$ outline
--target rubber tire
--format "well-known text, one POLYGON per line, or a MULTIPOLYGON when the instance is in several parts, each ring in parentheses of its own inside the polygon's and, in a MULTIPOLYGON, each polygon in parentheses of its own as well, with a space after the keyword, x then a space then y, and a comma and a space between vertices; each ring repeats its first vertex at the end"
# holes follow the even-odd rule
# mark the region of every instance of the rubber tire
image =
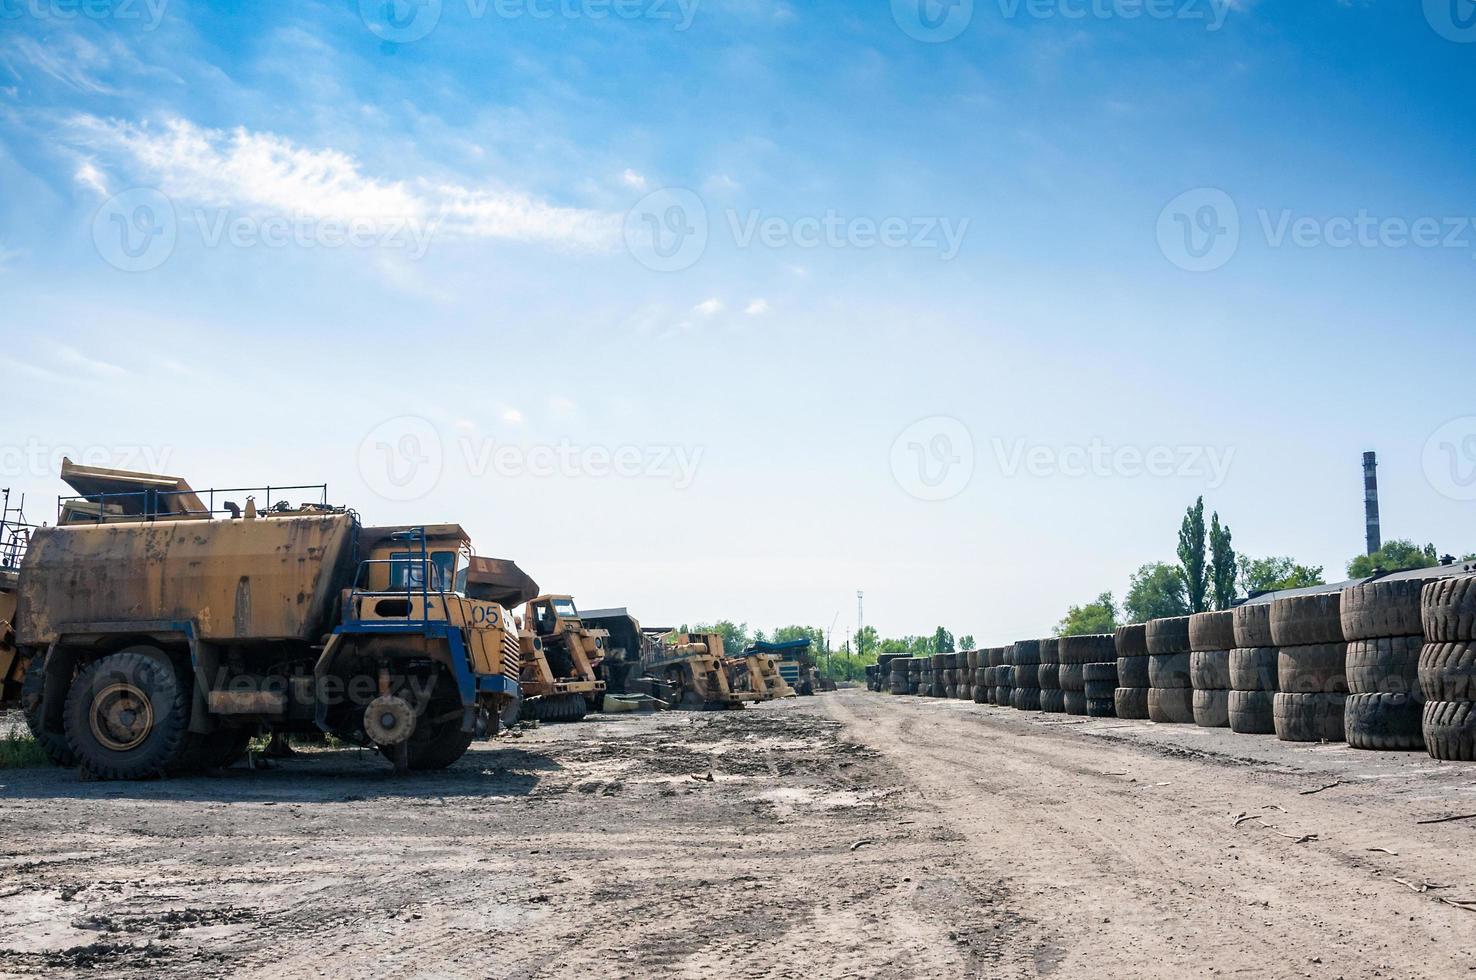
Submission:
POLYGON ((1086 683, 1110 681, 1113 687, 1117 687, 1118 675, 1116 659, 1110 661, 1091 663, 1083 665, 1083 678, 1086 683))
POLYGON ((1146 624, 1146 636, 1148 651, 1151 655, 1168 655, 1190 652, 1189 616, 1156 619, 1146 624))
POLYGON ((1117 662, 1118 685, 1124 688, 1140 688, 1145 689, 1151 686, 1149 676, 1149 655, 1139 655, 1119 657, 1117 662))
POLYGON ((1117 656, 1114 636, 1109 634, 1065 636, 1058 638, 1058 648, 1059 658, 1062 665, 1084 665, 1090 663, 1104 662, 1117 656))
POLYGON ((1252 692, 1276 692, 1278 685, 1278 669, 1279 651, 1274 647, 1265 646, 1250 648, 1238 648, 1230 651, 1229 664, 1230 688, 1237 691, 1252 692))
POLYGON ((1278 663, 1278 689, 1280 693, 1295 694, 1346 694, 1348 690, 1346 667, 1347 644, 1339 642, 1279 648, 1278 663))
POLYGON ((1270 617, 1272 644, 1280 648, 1345 642, 1342 631, 1341 612, 1341 591, 1286 597, 1272 601, 1270 617))
POLYGON ((1061 689, 1068 692, 1079 693, 1084 691, 1084 665, 1064 663, 1058 666, 1058 681, 1061 689))
POLYGON ((1015 642, 1013 649, 1013 664, 1018 665, 1033 665, 1041 663, 1040 640, 1024 640, 1015 642))
POLYGON ((1039 666, 1037 673, 1038 681, 1042 690, 1060 690, 1059 672, 1061 666, 1057 663, 1044 663, 1039 666))
POLYGON ((1190 674, 1191 686, 1196 690, 1232 690, 1230 666, 1230 650, 1198 651, 1190 654, 1190 674))
POLYGON ((988 650, 988 666, 995 667, 1003 666, 1006 664, 1007 652, 1004 648, 992 648, 988 650))
POLYGON ((1017 664, 1013 669, 1013 683, 1015 687, 1040 688, 1039 664, 1017 664))
POLYGON ((1084 693, 1079 691, 1063 691, 1064 710, 1069 716, 1087 716, 1087 699, 1084 693))
POLYGON ((1422 633, 1428 642, 1468 642, 1476 639, 1476 576, 1461 576, 1436 580, 1425 585, 1422 594, 1422 633))
POLYGON ((66 768, 74 768, 77 764, 77 758, 67 741, 64 734, 47 731, 42 726, 45 677, 44 667, 45 655, 40 653, 29 662, 23 676, 21 690, 21 708, 28 728, 50 762, 54 765, 66 768))
POLYGON ((1271 602, 1255 602, 1236 607, 1233 611, 1234 647, 1246 649, 1274 647, 1270 625, 1271 602))
POLYGON ((1191 651, 1215 651, 1226 650, 1235 647, 1233 614, 1231 610, 1197 613, 1190 617, 1189 629, 1190 647, 1191 651))
POLYGON ((1003 707, 1011 707, 1012 688, 1007 686, 995 686, 994 690, 992 702, 994 706, 1003 707))
POLYGON ((1145 687, 1119 687, 1114 692, 1114 701, 1116 717, 1124 719, 1149 720, 1149 689, 1145 687))
POLYGON ((1040 647, 1040 664, 1045 665, 1059 665, 1059 640, 1055 638, 1044 638, 1039 641, 1040 647))
POLYGON ((1134 657, 1145 657, 1149 655, 1146 637, 1146 624, 1135 624, 1117 628, 1114 637, 1114 652, 1119 658, 1134 657))
POLYGON ((1199 728, 1228 728, 1230 724, 1229 717, 1229 690, 1221 689, 1195 689, 1193 693, 1192 712, 1194 722, 1199 728))
POLYGON ((1011 705, 1015 710, 1026 711, 1041 711, 1041 690, 1037 688, 1021 687, 1015 687, 1011 695, 1011 705))
POLYGON ((79 766, 98 779, 127 780, 160 777, 178 769, 188 744, 188 727, 191 704, 191 684, 182 682, 175 667, 163 653, 146 653, 136 648, 105 656, 83 667, 70 686, 64 710, 66 738, 79 766), (138 747, 122 752, 107 749, 93 737, 88 716, 95 692, 114 678, 135 684, 149 700, 154 716, 153 728, 138 747))
POLYGON ((1283 741, 1304 742, 1345 742, 1344 722, 1346 695, 1338 693, 1276 693, 1273 702, 1273 717, 1277 738, 1283 741))
POLYGON ((1065 713, 1065 692, 1059 689, 1042 689, 1040 697, 1041 711, 1051 713, 1065 713))
POLYGON ((1102 698, 1094 698, 1088 697, 1086 703, 1086 712, 1089 717, 1104 718, 1111 718, 1116 717, 1114 697, 1102 698))
POLYGON ((1237 734, 1274 735, 1274 691, 1247 691, 1231 690, 1228 696, 1228 717, 1230 730, 1237 734))
POLYGON ((1468 642, 1426 643, 1422 648, 1419 660, 1418 673, 1421 694, 1426 701, 1476 701, 1476 643, 1468 642))
POLYGON ((1160 688, 1154 687, 1149 689, 1148 698, 1148 713, 1150 721, 1163 724, 1190 724, 1194 723, 1193 704, 1193 690, 1188 688, 1160 688))
POLYGON ((1083 693, 1089 701, 1096 700, 1110 700, 1113 696, 1117 687, 1116 679, 1109 681, 1088 681, 1084 683, 1083 693))
POLYGON ((976 685, 972 690, 973 701, 977 704, 987 704, 991 703, 992 691, 991 687, 984 685, 976 685))
POLYGON ((1424 646, 1422 636, 1411 636, 1356 640, 1349 643, 1346 655, 1345 670, 1349 694, 1399 693, 1412 695, 1416 701, 1423 701, 1419 671, 1420 661, 1424 646))
MULTIPOLYGON (((1192 690, 1190 675, 1190 653, 1184 652, 1165 655, 1151 655, 1149 659, 1149 687, 1155 689, 1173 689, 1192 690)), ((1187 697, 1185 701, 1187 708, 1187 697)))
POLYGON ((1428 701, 1424 707, 1422 717, 1422 736, 1427 751, 1434 760, 1476 762, 1476 701, 1428 701))
POLYGON ((1428 579, 1410 578, 1394 580, 1379 580, 1351 586, 1343 591, 1341 606, 1341 623, 1345 639, 1354 640, 1423 635, 1421 615, 1421 594, 1428 579))
POLYGON ((1422 728, 1422 703, 1406 694, 1398 693, 1349 694, 1345 702, 1344 732, 1347 743, 1357 749, 1393 751, 1416 750, 1424 748, 1422 728))

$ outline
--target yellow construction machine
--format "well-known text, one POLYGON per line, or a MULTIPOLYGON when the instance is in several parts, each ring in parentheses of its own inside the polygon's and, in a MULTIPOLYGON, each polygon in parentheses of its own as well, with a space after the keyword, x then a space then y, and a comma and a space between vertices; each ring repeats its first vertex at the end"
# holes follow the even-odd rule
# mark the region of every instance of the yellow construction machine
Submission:
POLYGON ((59 526, 32 530, 19 574, 14 632, 19 656, 28 660, 22 699, 27 721, 53 760, 107 778, 138 778, 230 763, 256 733, 319 731, 380 751, 398 770, 443 768, 459 758, 478 734, 491 735, 517 708, 520 666, 519 635, 508 608, 536 594, 536 586, 507 575, 511 563, 478 558, 458 524, 364 527, 354 512, 328 504, 324 486, 197 492, 179 478, 78 466, 64 460, 62 477, 78 494, 60 503, 59 526), (322 499, 306 505, 287 505, 280 494, 312 490, 322 499))
POLYGON ((779 656, 751 646, 741 656, 730 658, 727 662, 731 688, 739 693, 749 692, 757 694, 759 700, 770 700, 797 696, 795 691, 786 681, 779 671, 779 656))
POLYGON ((523 720, 551 721, 580 721, 591 708, 598 710, 607 686, 598 676, 605 657, 609 634, 607 630, 588 626, 583 622, 572 597, 565 595, 541 595, 528 601, 523 610, 521 635, 522 667, 520 680, 523 720))
POLYGON ((719 633, 674 633, 665 638, 660 649, 645 664, 646 675, 655 685, 655 695, 672 707, 694 710, 717 710, 743 707, 744 703, 761 700, 764 695, 752 690, 739 691, 733 689, 731 668, 724 652, 723 636, 719 633))

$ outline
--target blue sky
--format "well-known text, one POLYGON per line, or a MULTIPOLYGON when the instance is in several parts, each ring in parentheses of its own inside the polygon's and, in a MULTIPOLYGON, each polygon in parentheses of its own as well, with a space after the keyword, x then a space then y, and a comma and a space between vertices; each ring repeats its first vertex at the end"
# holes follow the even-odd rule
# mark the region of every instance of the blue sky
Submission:
POLYGON ((1048 632, 1068 604, 1124 587, 1138 564, 1171 557, 1181 510, 1203 492, 1249 553, 1286 554, 1338 571, 1362 547, 1361 451, 1381 452, 1386 533, 1476 552, 1470 305, 1476 208, 1470 173, 1476 4, 1317 0, 979 0, 942 9, 931 0, 865 4, 703 0, 604 0, 399 0, 391 23, 380 4, 114 2, 0 0, 0 358, 11 384, 0 466, 40 514, 60 488, 49 467, 62 451, 123 465, 156 462, 200 485, 321 482, 372 521, 460 520, 485 553, 515 557, 550 590, 573 592, 586 606, 628 604, 645 620, 854 625, 856 589, 866 590, 867 620, 889 635, 943 624, 991 644, 1048 632), (1075 474, 1092 446, 1109 462, 1075 474))

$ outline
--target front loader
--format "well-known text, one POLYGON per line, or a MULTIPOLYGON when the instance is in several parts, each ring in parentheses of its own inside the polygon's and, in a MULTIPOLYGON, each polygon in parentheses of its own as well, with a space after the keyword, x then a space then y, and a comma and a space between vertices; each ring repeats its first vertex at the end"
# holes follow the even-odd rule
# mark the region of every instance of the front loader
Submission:
POLYGON ((748 702, 762 700, 762 694, 751 690, 734 691, 730 666, 724 655, 724 641, 721 633, 678 633, 670 636, 657 653, 645 664, 646 674, 655 683, 659 697, 673 707, 694 710, 717 710, 741 708, 748 702))
POLYGON ((572 598, 565 595, 542 595, 528 601, 523 610, 521 634, 522 666, 520 681, 523 719, 554 722, 582 720, 591 708, 599 710, 607 684, 599 677, 609 635, 607 630, 588 626, 583 622, 572 598))

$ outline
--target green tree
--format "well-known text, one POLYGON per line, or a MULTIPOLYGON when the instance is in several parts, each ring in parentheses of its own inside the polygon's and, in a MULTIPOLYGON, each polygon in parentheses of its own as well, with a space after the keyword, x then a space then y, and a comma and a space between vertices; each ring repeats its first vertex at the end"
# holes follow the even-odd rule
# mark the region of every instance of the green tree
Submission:
POLYGON ((1275 556, 1255 560, 1243 555, 1238 558, 1240 590, 1249 596, 1267 592, 1310 587, 1325 584, 1323 567, 1297 564, 1292 558, 1275 556))
POLYGON ((859 656, 863 657, 877 648, 879 641, 878 633, 874 627, 868 625, 861 628, 854 637, 854 649, 859 656))
POLYGON ((1178 555, 1185 585, 1185 593, 1191 613, 1204 612, 1207 607, 1206 601, 1209 588, 1209 573, 1206 561, 1206 532, 1204 518, 1204 501, 1201 495, 1194 506, 1188 508, 1179 533, 1178 555))
POLYGON ((1237 595, 1236 585, 1237 565, 1233 544, 1233 535, 1228 525, 1222 525, 1217 512, 1213 514, 1210 530, 1210 580, 1216 610, 1226 610, 1232 607, 1237 595))
POLYGON ((1125 618, 1132 623, 1144 623, 1154 619, 1188 615, 1189 609, 1185 593, 1185 580, 1180 567, 1161 562, 1146 564, 1132 575, 1124 607, 1125 618))
POLYGON ((948 653, 955 652, 955 643, 954 636, 944 626, 938 626, 933 636, 933 651, 937 653, 948 653))
POLYGON ((1376 568, 1391 572, 1429 567, 1438 564, 1438 553, 1432 542, 1422 549, 1412 541, 1401 539, 1387 542, 1374 554, 1359 555, 1348 564, 1348 573, 1351 578, 1364 578, 1372 575, 1376 568))
MULTIPOLYGON (((721 620, 714 624, 697 626, 695 632, 706 633, 718 633, 722 635, 725 651, 729 656, 739 654, 750 645, 751 639, 747 624, 738 624, 725 620, 721 620)), ((692 632, 684 629, 683 632, 692 632)))
POLYGON ((1117 628, 1117 610, 1115 600, 1111 592, 1104 592, 1093 602, 1080 606, 1071 606, 1066 615, 1055 630, 1057 636, 1084 635, 1110 633, 1117 628))
POLYGON ((964 634, 959 640, 959 645, 963 651, 971 651, 975 649, 975 637, 971 634, 964 634))

